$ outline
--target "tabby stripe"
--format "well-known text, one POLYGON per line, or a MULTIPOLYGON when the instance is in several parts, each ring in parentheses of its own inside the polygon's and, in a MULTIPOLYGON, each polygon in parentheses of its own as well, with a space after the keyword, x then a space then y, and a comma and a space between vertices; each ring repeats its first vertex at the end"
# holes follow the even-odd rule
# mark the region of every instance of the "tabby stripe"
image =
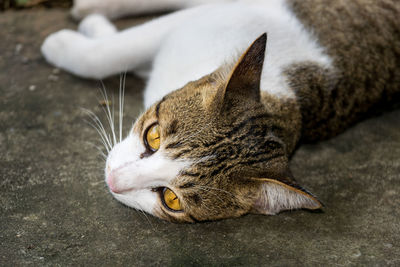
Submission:
POLYGON ((166 97, 163 97, 157 104, 155 110, 155 114, 157 119, 159 119, 159 114, 160 106, 162 103, 163 102, 166 100, 166 97))
POLYGON ((192 187, 196 186, 195 185, 195 184, 190 182, 185 184, 184 184, 179 187, 179 188, 184 189, 192 187))
POLYGON ((175 159, 176 159, 182 156, 183 155, 187 154, 187 153, 192 151, 191 149, 187 149, 182 151, 181 151, 178 153, 172 156, 174 160, 175 159))
MULTIPOLYGON (((224 163, 220 164, 218 168, 214 169, 210 175, 210 177, 216 176, 218 174, 223 173, 233 168, 235 165, 231 164, 233 165, 226 166, 226 165, 227 164, 224 163)), ((202 179, 206 177, 206 175, 203 175, 198 178, 201 179, 202 179)))
POLYGON ((167 137, 169 135, 175 134, 177 131, 177 126, 178 122, 177 120, 173 120, 168 126, 166 132, 167 137))
POLYGON ((270 117, 270 114, 266 113, 261 113, 263 114, 260 114, 247 118, 234 127, 233 128, 233 129, 225 135, 228 137, 230 137, 236 133, 242 128, 248 124, 254 122, 254 121, 259 119, 264 118, 270 117))
POLYGON ((253 160, 251 160, 240 162, 240 164, 248 164, 250 165, 256 163, 264 162, 277 158, 285 156, 285 154, 283 153, 278 153, 278 154, 270 156, 270 157, 265 158, 261 158, 253 160))
POLYGON ((191 219, 196 223, 202 222, 200 220, 196 219, 193 215, 189 214, 188 214, 190 218, 191 219))
POLYGON ((179 141, 175 142, 173 142, 168 144, 165 148, 168 149, 172 149, 181 147, 183 144, 179 141))
POLYGON ((191 200, 192 198, 193 200, 197 205, 202 202, 202 198, 197 194, 192 194, 194 195, 190 196, 191 200))
POLYGON ((226 138, 224 137, 220 136, 216 138, 216 139, 209 143, 205 143, 204 146, 205 147, 209 147, 214 145, 220 142, 226 138))
POLYGON ((214 169, 210 175, 212 177, 213 177, 220 173, 226 166, 226 164, 221 164, 221 166, 220 166, 216 169, 214 169))
POLYGON ((189 176, 196 177, 200 175, 200 173, 193 173, 186 171, 182 171, 184 172, 179 173, 184 176, 189 176))
POLYGON ((234 127, 231 131, 227 132, 223 137, 219 137, 211 142, 207 143, 204 144, 204 147, 209 147, 215 145, 226 138, 230 138, 241 129, 245 127, 248 124, 253 122, 258 119, 262 118, 269 117, 269 114, 267 113, 263 113, 258 115, 257 115, 247 118, 234 127))

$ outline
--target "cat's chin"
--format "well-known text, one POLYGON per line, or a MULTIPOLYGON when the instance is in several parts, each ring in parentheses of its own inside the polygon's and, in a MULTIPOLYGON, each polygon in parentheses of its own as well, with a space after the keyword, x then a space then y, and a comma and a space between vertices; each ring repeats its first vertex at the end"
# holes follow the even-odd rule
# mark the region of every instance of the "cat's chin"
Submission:
POLYGON ((152 215, 154 210, 158 205, 157 194, 150 189, 134 189, 129 191, 125 191, 121 193, 115 193, 110 191, 115 199, 128 206, 135 209, 144 211, 152 215))

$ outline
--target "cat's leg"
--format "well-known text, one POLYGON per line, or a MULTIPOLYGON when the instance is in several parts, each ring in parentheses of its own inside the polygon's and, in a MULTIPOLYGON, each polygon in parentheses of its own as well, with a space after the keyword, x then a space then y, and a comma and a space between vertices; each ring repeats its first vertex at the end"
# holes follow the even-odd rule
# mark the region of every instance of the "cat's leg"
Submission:
MULTIPOLYGON (((92 38, 101 38, 115 34, 118 32, 116 27, 107 18, 102 15, 98 14, 91 14, 83 19, 80 23, 78 27, 78 31, 87 37, 92 38)), ((141 66, 136 68, 135 67, 135 72, 138 76, 144 78, 142 79, 147 79, 151 70, 151 64, 145 64, 141 66)))
POLYGON ((115 26, 105 17, 99 14, 93 14, 86 17, 80 22, 78 27, 78 31, 84 35, 91 38, 97 38, 109 36, 113 35, 117 33, 117 30, 115 26))
POLYGON ((72 16, 76 19, 81 19, 90 14, 96 13, 101 14, 111 19, 113 19, 129 15, 137 15, 145 13, 170 11, 175 10, 183 9, 199 5, 212 3, 233 1, 231 0, 112 0, 114 1, 106 0, 74 0, 74 4, 71 10, 72 16))
POLYGON ((72 73, 80 77, 100 79, 115 74, 131 70, 141 69, 145 66, 150 65, 165 37, 168 33, 187 18, 192 16, 201 11, 199 8, 185 10, 168 15, 162 17, 144 24, 110 35, 99 38, 90 38, 78 32, 70 30, 62 30, 52 34, 46 38, 41 48, 43 54, 47 61, 56 66, 72 73))

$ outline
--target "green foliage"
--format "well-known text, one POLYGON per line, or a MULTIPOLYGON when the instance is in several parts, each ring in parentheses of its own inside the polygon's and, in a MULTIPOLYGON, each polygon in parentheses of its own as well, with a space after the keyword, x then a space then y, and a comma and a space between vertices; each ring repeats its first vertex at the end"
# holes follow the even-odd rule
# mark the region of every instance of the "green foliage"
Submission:
POLYGON ((16 7, 17 6, 24 6, 28 4, 29 4, 30 0, 15 0, 16 7))
POLYGON ((9 9, 13 9, 18 8, 16 9, 26 8, 45 7, 50 8, 55 7, 70 8, 72 5, 72 0, 0 0, 0 11, 9 9))

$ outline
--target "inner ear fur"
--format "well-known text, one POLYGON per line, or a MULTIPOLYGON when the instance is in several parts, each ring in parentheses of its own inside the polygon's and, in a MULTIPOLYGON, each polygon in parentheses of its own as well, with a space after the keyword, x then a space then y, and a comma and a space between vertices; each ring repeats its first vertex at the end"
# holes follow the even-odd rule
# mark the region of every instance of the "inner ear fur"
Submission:
POLYGON ((260 84, 261 76, 265 54, 267 35, 268 34, 264 33, 254 41, 240 58, 233 69, 225 86, 218 89, 215 100, 215 104, 220 107, 226 105, 230 106, 238 102, 248 101, 250 99, 257 101, 260 101, 260 84))
POLYGON ((251 187, 250 191, 252 195, 251 200, 252 204, 251 213, 273 215, 285 210, 304 209, 308 209, 313 210, 322 208, 323 204, 314 196, 310 192, 299 185, 293 176, 288 164, 288 160, 285 156, 266 165, 262 168, 255 168, 257 169, 247 168, 236 173, 235 176, 248 182, 251 187))
POLYGON ((271 215, 273 215, 285 210, 302 209, 309 209, 313 210, 322 208, 322 203, 315 197, 313 195, 297 185, 293 186, 289 185, 275 179, 263 178, 254 178, 252 179, 258 181, 258 195, 253 206, 252 213, 271 215))

